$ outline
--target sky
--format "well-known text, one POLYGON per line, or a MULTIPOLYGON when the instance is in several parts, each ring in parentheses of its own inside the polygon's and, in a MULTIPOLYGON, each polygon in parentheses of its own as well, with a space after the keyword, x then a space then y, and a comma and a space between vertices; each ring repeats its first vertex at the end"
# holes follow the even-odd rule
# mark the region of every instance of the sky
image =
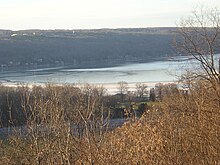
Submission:
POLYGON ((192 10, 198 6, 217 7, 220 9, 220 0, 0 0, 0 29, 20 30, 25 29, 88 29, 111 28, 130 28, 153 27, 167 27, 176 26, 176 23, 183 17, 189 16, 192 10))

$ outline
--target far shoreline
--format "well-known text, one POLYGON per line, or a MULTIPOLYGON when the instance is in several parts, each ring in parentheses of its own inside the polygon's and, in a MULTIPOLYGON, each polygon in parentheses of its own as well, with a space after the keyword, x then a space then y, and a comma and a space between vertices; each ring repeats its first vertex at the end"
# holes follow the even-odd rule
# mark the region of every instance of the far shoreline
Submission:
MULTIPOLYGON (((3 82, 5 83, 0 83, 0 85, 4 86, 9 87, 15 88, 21 86, 26 86, 30 88, 32 88, 35 86, 39 86, 44 87, 48 84, 50 84, 54 86, 61 86, 70 85, 78 87, 82 87, 86 85, 90 85, 96 87, 102 87, 107 90, 106 93, 110 95, 114 95, 118 93, 118 83, 54 83, 50 82, 42 83, 27 83, 3 82)), ((156 84, 160 83, 165 84, 170 84, 174 83, 177 84, 177 81, 157 81, 153 82, 127 82, 129 91, 133 92, 134 90, 135 92, 136 84, 139 83, 146 85, 148 90, 151 88, 154 88, 156 84)))

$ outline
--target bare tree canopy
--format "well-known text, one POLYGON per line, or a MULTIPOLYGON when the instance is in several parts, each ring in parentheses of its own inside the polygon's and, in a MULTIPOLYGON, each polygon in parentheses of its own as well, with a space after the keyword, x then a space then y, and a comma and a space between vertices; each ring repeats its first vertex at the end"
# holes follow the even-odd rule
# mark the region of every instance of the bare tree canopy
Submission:
POLYGON ((124 81, 120 81, 119 83, 118 81, 118 93, 122 95, 126 94, 128 91, 128 83, 124 81))
POLYGON ((124 97, 128 92, 128 90, 129 86, 128 88, 128 83, 124 81, 120 81, 119 83, 118 81, 118 88, 117 86, 118 92, 119 95, 120 93, 121 97, 121 101, 124 101, 124 97))
POLYGON ((214 55, 220 52, 220 11, 216 8, 207 8, 201 7, 192 12, 192 16, 186 19, 182 19, 179 25, 177 37, 175 39, 175 43, 179 52, 182 54, 191 56, 199 62, 201 66, 201 71, 196 71, 192 73, 193 77, 205 79, 211 82, 211 83, 215 83, 219 84, 220 82, 219 68, 218 64, 218 60, 214 55))
POLYGON ((136 83, 136 93, 137 97, 142 98, 143 98, 146 93, 147 95, 148 90, 147 92, 147 85, 143 83, 136 83))

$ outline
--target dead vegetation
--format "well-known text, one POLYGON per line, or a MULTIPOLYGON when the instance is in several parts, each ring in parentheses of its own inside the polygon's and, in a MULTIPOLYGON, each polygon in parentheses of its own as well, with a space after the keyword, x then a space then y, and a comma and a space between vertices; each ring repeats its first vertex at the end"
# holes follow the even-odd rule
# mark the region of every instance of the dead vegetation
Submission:
MULTIPOLYGON (((219 72, 213 62, 214 58, 214 46, 209 46, 210 50, 208 55, 200 52, 199 45, 206 49, 207 43, 210 44, 210 31, 202 24, 200 28, 194 27, 189 32, 187 27, 180 29, 184 39, 182 48, 190 53, 201 62, 203 72, 198 72, 183 77, 182 84, 187 92, 168 85, 165 94, 160 96, 160 103, 153 106, 138 120, 131 120, 121 127, 107 132, 106 125, 109 114, 105 106, 103 97, 105 90, 102 88, 95 88, 89 85, 80 88, 70 87, 56 87, 49 85, 44 89, 37 87, 32 89, 30 96, 30 90, 26 88, 22 88, 23 93, 20 97, 20 102, 19 107, 22 108, 22 115, 25 116, 26 125, 23 131, 16 130, 17 134, 12 136, 6 140, 0 142, 0 164, 86 164, 152 164, 165 165, 169 164, 186 165, 220 165, 220 95, 219 72), (196 30, 196 35, 192 34, 192 30, 196 30), (199 31, 201 28, 204 34, 199 31), (194 45, 194 40, 198 43, 194 45), (205 42, 200 41, 204 39, 205 42)), ((215 24, 215 36, 211 43, 215 45, 218 40, 219 34, 219 24, 215 24)), ((10 98, 6 100, 10 108, 12 108, 10 98)), ((215 20, 219 21, 219 15, 212 15, 215 20)), ((197 21, 203 21, 199 16, 195 14, 197 21)), ((191 20, 188 25, 195 26, 191 20)))
POLYGON ((29 90, 24 90, 22 101, 22 106, 28 120, 24 130, 17 130, 16 134, 1 142, 0 157, 1 164, 188 164, 201 164, 208 165, 219 164, 220 160, 220 113, 218 91, 215 91, 209 81, 194 81, 184 85, 188 87, 188 93, 184 93, 180 90, 164 95, 162 101, 154 106, 148 111, 138 120, 131 120, 122 126, 111 131, 106 131, 106 121, 108 117, 108 112, 103 105, 102 97, 104 90, 101 88, 94 88, 87 85, 80 89, 73 87, 56 87, 48 85, 45 93, 42 88, 37 87, 31 92, 37 92, 30 99, 29 90))

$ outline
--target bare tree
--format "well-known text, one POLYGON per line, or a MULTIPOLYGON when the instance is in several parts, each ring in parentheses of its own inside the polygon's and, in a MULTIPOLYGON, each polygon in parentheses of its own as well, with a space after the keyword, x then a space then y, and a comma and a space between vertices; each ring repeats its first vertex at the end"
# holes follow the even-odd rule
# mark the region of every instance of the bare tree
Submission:
POLYGON ((147 95, 148 90, 147 92, 147 85, 143 83, 136 83, 136 93, 137 97, 141 98, 142 100, 144 96, 146 93, 147 95))
MULTIPOLYGON (((13 97, 6 97, 4 105, 7 103, 10 116, 7 118, 10 120, 10 124, 17 126, 16 120, 19 120, 19 114, 13 112, 18 110, 13 107, 19 108, 19 111, 23 112, 23 127, 14 127, 10 134, 10 139, 8 138, 10 145, 6 148, 12 147, 9 152, 4 152, 0 149, 0 164, 67 164, 94 164, 96 157, 105 138, 105 134, 108 130, 108 126, 110 113, 105 105, 105 100, 104 98, 106 90, 102 87, 97 87, 87 84, 81 87, 77 87, 69 85, 57 86, 48 83, 45 87, 35 86, 31 89, 26 87, 18 88, 6 88, 7 95, 16 95, 13 97), (2 162, 2 154, 4 153, 4 162, 2 162), (13 117, 14 114, 18 116, 13 117)), ((0 95, 1 93, 2 88, 0 88, 0 95)), ((7 116, 8 112, 4 112, 7 116)), ((0 140, 0 147, 2 149, 1 144, 0 140)), ((2 115, 0 111, 0 117, 2 115)))
POLYGON ((117 87, 118 91, 118 92, 121 96, 121 100, 124 101, 124 96, 127 94, 128 90, 128 83, 124 81, 120 81, 119 83, 118 81, 118 89, 117 87))
POLYGON ((178 29, 178 34, 175 40, 176 45, 181 54, 192 56, 196 60, 198 61, 201 67, 197 70, 190 72, 190 78, 197 78, 207 80, 212 84, 212 86, 216 88, 220 82, 220 75, 219 71, 218 60, 214 54, 219 53, 220 41, 220 11, 216 8, 209 9, 209 8, 200 7, 193 11, 192 16, 186 19, 182 20, 178 29))
POLYGON ((162 97, 163 84, 162 83, 158 83, 156 84, 155 85, 155 97, 160 100, 161 100, 163 96, 162 97))

